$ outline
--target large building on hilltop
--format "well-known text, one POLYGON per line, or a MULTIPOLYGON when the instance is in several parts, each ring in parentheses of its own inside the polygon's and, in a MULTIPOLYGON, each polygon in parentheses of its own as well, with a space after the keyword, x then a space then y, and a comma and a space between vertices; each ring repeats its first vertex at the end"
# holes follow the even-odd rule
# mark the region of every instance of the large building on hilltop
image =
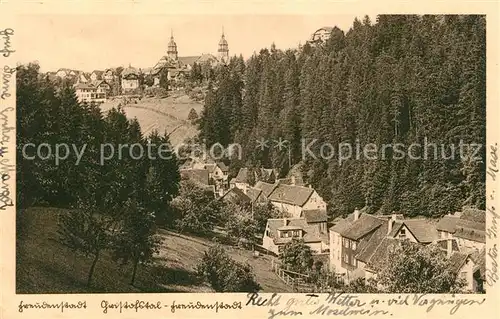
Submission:
POLYGON ((173 32, 171 35, 167 48, 167 54, 161 57, 154 67, 152 69, 150 73, 153 77, 155 87, 160 85, 160 75, 163 70, 167 69, 167 79, 176 81, 182 78, 186 73, 190 71, 195 63, 201 65, 209 63, 212 67, 221 64, 226 65, 229 61, 229 52, 228 43, 225 37, 224 31, 223 30, 218 46, 217 56, 207 53, 197 56, 179 56, 177 44, 174 39, 173 32))

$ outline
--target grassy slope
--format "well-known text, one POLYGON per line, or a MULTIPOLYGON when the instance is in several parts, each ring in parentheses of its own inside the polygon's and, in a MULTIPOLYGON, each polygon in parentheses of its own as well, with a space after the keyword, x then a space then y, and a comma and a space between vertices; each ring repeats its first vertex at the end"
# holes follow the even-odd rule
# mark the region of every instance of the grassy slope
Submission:
MULTIPOLYGON (((144 135, 147 136, 151 131, 155 129, 162 134, 166 131, 169 133, 176 129, 170 136, 171 141, 174 145, 179 143, 190 137, 194 137, 197 133, 197 128, 187 121, 189 112, 193 107, 199 116, 203 108, 202 104, 191 100, 188 96, 176 93, 164 99, 154 98, 144 98, 136 104, 127 104, 124 108, 128 118, 137 118, 140 124, 144 135)), ((118 105, 121 101, 117 99, 111 100, 101 105, 101 110, 106 111, 118 105)))
MULTIPOLYGON (((74 293, 97 292, 210 292, 211 290, 207 285, 196 281, 193 273, 194 267, 202 257, 203 253, 209 246, 210 242, 203 239, 189 237, 162 230, 160 232, 164 239, 163 246, 154 266, 139 268, 135 286, 129 286, 131 266, 119 266, 111 260, 109 254, 104 253, 97 265, 92 287, 88 290, 85 285, 88 271, 91 263, 90 259, 72 251, 57 242, 57 215, 66 213, 66 211, 52 208, 31 208, 20 213, 18 220, 17 259, 16 271, 17 293, 74 293)), ((237 249, 227 248, 230 255, 238 261, 247 261, 253 266, 257 280, 266 292, 288 292, 291 290, 271 272, 269 261, 263 257, 253 258, 250 252, 237 249)))

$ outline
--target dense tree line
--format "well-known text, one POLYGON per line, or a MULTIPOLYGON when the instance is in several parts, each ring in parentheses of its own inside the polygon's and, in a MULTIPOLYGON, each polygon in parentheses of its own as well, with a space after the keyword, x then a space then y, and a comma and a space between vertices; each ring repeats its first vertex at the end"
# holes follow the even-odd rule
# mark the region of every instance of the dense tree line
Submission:
MULTIPOLYGON (((276 167, 284 176, 292 165, 302 162, 306 179, 328 203, 330 213, 338 215, 350 212, 356 207, 366 207, 372 212, 389 213, 396 210, 411 216, 419 214, 437 216, 460 209, 465 205, 485 208, 485 162, 472 158, 474 149, 460 153, 460 144, 485 144, 485 16, 452 16, 380 15, 373 24, 367 16, 361 21, 356 18, 347 34, 335 27, 326 44, 314 46, 307 44, 296 50, 279 51, 274 45, 255 54, 244 64, 237 58, 233 58, 227 67, 217 71, 205 98, 205 108, 200 120, 200 137, 208 144, 240 143, 243 147, 243 162, 233 159, 232 166, 276 167), (338 147, 330 158, 321 158, 320 147, 324 142, 335 146, 349 142, 354 153, 350 159, 339 158, 338 147), (285 149, 270 147, 259 149, 256 141, 262 139, 273 141, 281 138, 288 141, 285 149), (363 149, 369 142, 378 146, 375 160, 363 156, 363 149), (394 146, 400 142, 406 155, 414 142, 421 146, 411 148, 412 160, 408 156, 398 157, 394 146), (318 158, 302 153, 302 138, 308 143, 317 139, 310 149, 318 158), (358 144, 362 147, 359 159, 354 155, 358 144), (385 158, 380 154, 384 144, 393 145, 385 150, 385 158), (425 147, 426 143, 437 144, 437 158, 433 145, 425 147), (443 144, 446 157, 440 155, 443 144)), ((485 149, 483 145, 478 154, 484 159, 485 149)))
POLYGON ((159 144, 169 145, 168 135, 152 132, 148 137, 144 137, 137 119, 128 120, 122 109, 112 109, 104 115, 98 106, 78 103, 73 86, 64 83, 57 85, 40 76, 38 64, 17 67, 17 204, 20 209, 32 206, 43 206, 67 208, 69 213, 61 215, 59 232, 62 243, 93 258, 93 262, 89 272, 88 285, 90 285, 95 266, 103 250, 110 250, 114 258, 124 263, 133 262, 132 284, 139 263, 147 263, 158 249, 159 242, 155 235, 155 226, 159 223, 167 226, 173 224, 170 202, 178 193, 180 178, 177 159, 174 152, 162 152, 162 158, 158 157, 159 144), (57 162, 55 150, 58 145, 67 145, 71 151, 66 158, 57 162), (78 161, 74 148, 84 152, 78 161), (127 145, 120 153, 118 145, 127 145), (151 154, 146 153, 151 142, 151 154), (23 148, 32 143, 30 148, 23 148))

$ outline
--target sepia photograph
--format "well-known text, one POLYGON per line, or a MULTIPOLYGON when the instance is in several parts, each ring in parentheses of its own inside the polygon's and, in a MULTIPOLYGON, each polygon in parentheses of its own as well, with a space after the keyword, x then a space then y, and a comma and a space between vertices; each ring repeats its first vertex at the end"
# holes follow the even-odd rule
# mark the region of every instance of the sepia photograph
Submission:
POLYGON ((16 216, 15 285, 17 294, 168 293, 255 293, 484 294, 496 279, 487 271, 486 182, 488 172, 486 133, 486 15, 458 14, 368 14, 360 10, 358 14, 290 15, 178 15, 44 14, 19 16, 16 59, 16 216))

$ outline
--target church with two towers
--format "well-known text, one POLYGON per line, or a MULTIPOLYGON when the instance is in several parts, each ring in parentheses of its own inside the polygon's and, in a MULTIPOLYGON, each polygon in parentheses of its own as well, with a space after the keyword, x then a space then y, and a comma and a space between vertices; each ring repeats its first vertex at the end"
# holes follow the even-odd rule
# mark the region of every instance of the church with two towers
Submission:
POLYGON ((172 32, 167 48, 167 55, 161 57, 160 59, 152 69, 150 74, 153 76, 155 86, 159 85, 160 74, 164 69, 168 69, 168 80, 176 80, 182 77, 186 73, 190 71, 195 63, 201 65, 208 63, 212 66, 225 65, 229 62, 229 52, 228 43, 225 38, 224 29, 218 44, 217 56, 209 53, 198 56, 179 56, 178 48, 172 32))

